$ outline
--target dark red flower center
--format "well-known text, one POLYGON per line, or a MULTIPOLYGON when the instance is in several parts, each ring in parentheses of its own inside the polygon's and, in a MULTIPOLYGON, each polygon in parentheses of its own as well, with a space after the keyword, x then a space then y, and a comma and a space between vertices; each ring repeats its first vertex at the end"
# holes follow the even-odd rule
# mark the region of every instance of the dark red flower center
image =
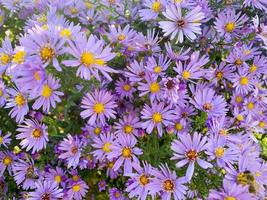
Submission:
POLYGON ((185 21, 183 20, 179 20, 177 21, 177 25, 179 28, 183 28, 185 25, 185 21))
POLYGON ((186 154, 187 158, 191 161, 193 161, 197 159, 198 155, 197 151, 193 149, 191 150, 189 150, 186 154))

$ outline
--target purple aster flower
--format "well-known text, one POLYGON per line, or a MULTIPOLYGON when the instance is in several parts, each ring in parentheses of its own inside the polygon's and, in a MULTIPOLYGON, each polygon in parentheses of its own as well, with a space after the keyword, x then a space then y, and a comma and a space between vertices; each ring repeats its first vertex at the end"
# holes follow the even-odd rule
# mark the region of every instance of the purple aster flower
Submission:
POLYGON ((162 164, 159 166, 160 170, 154 169, 151 173, 151 174, 156 177, 152 179, 150 185, 149 183, 149 188, 152 194, 156 193, 160 194, 161 198, 162 199, 167 200, 171 200, 173 196, 175 200, 181 200, 185 199, 185 195, 186 193, 187 187, 184 185, 187 181, 185 177, 177 178, 177 176, 175 172, 170 170, 167 164, 164 165, 162 164))
POLYGON ((10 39, 7 37, 2 41, 2 45, 0 49, 0 74, 2 74, 11 64, 13 52, 13 50, 10 39))
POLYGON ((197 36, 195 35, 197 34, 201 34, 201 22, 205 17, 204 13, 201 12, 201 8, 202 7, 198 6, 187 12, 185 16, 183 16, 184 10, 182 10, 182 8, 180 4, 168 4, 170 5, 166 6, 166 11, 162 13, 166 18, 170 20, 171 21, 160 21, 159 24, 161 29, 162 27, 165 36, 171 35, 170 39, 172 40, 178 35, 176 43, 177 42, 183 43, 184 39, 184 35, 190 40, 195 40, 197 36))
POLYGON ((196 161, 199 165, 199 166, 205 169, 210 168, 213 166, 209 163, 200 158, 200 153, 205 150, 207 149, 207 138, 205 137, 201 137, 201 135, 195 132, 192 138, 190 134, 184 134, 179 136, 180 141, 176 140, 173 141, 171 145, 171 149, 175 152, 173 157, 170 159, 175 160, 180 160, 180 161, 176 163, 176 167, 180 168, 189 163, 189 165, 186 172, 186 176, 189 181, 192 177, 194 172, 194 166, 196 161))
POLYGON ((148 29, 147 32, 147 34, 139 44, 141 49, 139 49, 148 52, 150 54, 154 55, 158 55, 161 51, 161 49, 159 45, 160 39, 158 35, 159 34, 155 32, 155 29, 148 29))
POLYGON ((206 87, 202 89, 201 88, 196 90, 194 96, 192 100, 191 98, 191 103, 198 109, 203 111, 207 113, 209 117, 211 117, 225 115, 227 111, 227 107, 226 109, 227 104, 223 96, 217 95, 216 95, 214 90, 210 88, 206 87))
POLYGON ((143 3, 146 8, 144 9, 139 10, 139 14, 141 18, 141 20, 146 21, 152 20, 156 19, 159 13, 164 10, 165 4, 166 6, 166 1, 164 0, 145 0, 143 3))
POLYGON ((2 145, 7 148, 8 148, 9 143, 10 145, 11 140, 10 135, 11 137, 11 133, 8 133, 5 135, 2 134, 2 130, 0 128, 0 148, 1 146, 2 145))
POLYGON ((243 71, 240 72, 235 74, 234 74, 232 79, 233 85, 237 92, 241 94, 248 94, 248 92, 252 91, 254 87, 253 83, 254 83, 253 77, 252 75, 247 73, 243 71))
POLYGON ((126 98, 133 99, 133 94, 136 90, 133 84, 133 83, 128 80, 124 80, 121 78, 115 83, 116 87, 115 89, 117 94, 122 98, 126 98))
POLYGON ((100 192, 105 190, 107 186, 107 184, 105 180, 102 180, 98 182, 98 188, 100 192))
POLYGON ((74 43, 69 40, 69 45, 68 52, 75 58, 72 60, 66 60, 61 63, 67 66, 75 67, 79 66, 76 75, 86 80, 90 80, 93 76, 100 80, 99 71, 104 75, 107 79, 112 80, 108 73, 116 73, 117 71, 107 66, 107 62, 113 59, 116 55, 115 53, 111 53, 111 48, 108 46, 104 47, 105 43, 103 40, 100 40, 96 37, 91 34, 87 41, 86 35, 82 33, 77 35, 74 43))
POLYGON ((94 157, 98 160, 102 161, 105 160, 105 159, 108 154, 108 153, 112 151, 112 146, 114 142, 114 135, 109 133, 105 134, 104 132, 97 137, 94 138, 92 143, 91 146, 97 149, 91 152, 94 157))
POLYGON ((80 25, 74 25, 74 23, 73 22, 69 23, 68 21, 65 21, 65 23, 61 24, 59 28, 59 34, 61 38, 68 40, 75 40, 75 36, 79 34, 81 29, 80 25))
POLYGON ((29 109, 26 95, 23 93, 19 91, 12 88, 11 88, 7 90, 7 93, 10 95, 7 101, 5 108, 12 108, 9 114, 12 117, 10 118, 15 118, 17 123, 21 123, 23 120, 25 115, 28 113, 29 109))
POLYGON ((9 151, 0 151, 0 176, 4 176, 3 175, 6 169, 8 170, 10 177, 12 174, 12 169, 14 165, 14 163, 17 158, 13 152, 9 151))
POLYGON ((35 191, 29 193, 29 200, 40 200, 55 199, 59 199, 63 197, 63 189, 59 188, 57 184, 55 182, 43 181, 39 181, 34 184, 36 184, 36 188, 35 191))
POLYGON ((127 69, 129 69, 125 72, 125 76, 128 77, 131 82, 135 82, 139 83, 140 81, 145 80, 146 72, 145 67, 143 61, 140 62, 140 63, 135 60, 133 62, 132 61, 128 67, 127 65, 127 69))
POLYGON ((178 78, 164 77, 163 79, 162 77, 163 87, 164 85, 163 89, 164 93, 163 96, 167 102, 170 102, 172 104, 176 104, 178 102, 179 98, 179 84, 180 82, 178 78))
POLYGON ((139 163, 137 156, 142 155, 143 153, 141 149, 135 146, 137 142, 137 140, 133 137, 129 135, 121 135, 121 136, 117 138, 117 139, 111 147, 111 152, 109 152, 107 158, 111 160, 111 159, 115 158, 117 159, 115 163, 114 164, 113 168, 116 172, 123 164, 124 170, 124 174, 133 172, 132 171, 132 163, 139 163))
POLYGON ((249 73, 254 75, 259 76, 267 71, 264 66, 266 66, 267 65, 267 61, 266 57, 262 56, 255 56, 253 60, 253 62, 249 67, 248 65, 248 69, 249 73))
POLYGON ((6 102, 6 93, 7 93, 5 84, 1 81, 3 80, 0 80, 0 107, 4 106, 6 102))
POLYGON ((115 118, 116 113, 113 109, 117 107, 117 106, 114 100, 113 101, 113 96, 110 92, 103 90, 97 91, 99 90, 95 90, 94 93, 88 93, 83 97, 82 102, 81 108, 85 110, 81 112, 82 119, 83 117, 84 119, 89 117, 88 124, 92 125, 96 122, 101 122, 101 124, 105 124, 106 120, 106 119, 115 118))
POLYGON ((112 42, 117 42, 121 44, 126 45, 134 41, 135 38, 136 40, 137 35, 136 31, 130 28, 130 25, 128 24, 122 29, 120 25, 119 24, 117 28, 113 25, 109 26, 110 32, 108 34, 109 40, 112 42))
POLYGON ((158 61, 153 57, 149 57, 147 62, 146 65, 146 70, 147 68, 149 72, 150 71, 153 75, 160 76, 164 76, 165 72, 168 68, 170 64, 170 60, 162 54, 161 53, 158 57, 158 61))
POLYGON ((46 148, 46 145, 48 141, 48 134, 47 129, 48 127, 44 124, 42 124, 35 120, 26 119, 23 125, 19 125, 19 128, 16 130, 21 133, 17 134, 16 139, 18 139, 22 140, 19 144, 23 147, 21 148, 26 148, 26 151, 28 151, 32 150, 32 153, 38 152, 43 149, 46 148))
POLYGON ((138 164, 137 163, 133 163, 133 168, 134 168, 136 172, 127 174, 125 175, 130 177, 131 182, 127 187, 125 191, 129 193, 129 196, 132 200, 132 198, 136 197, 141 200, 145 200, 149 194, 149 183, 151 183, 151 178, 152 178, 151 174, 152 170, 153 169, 151 165, 146 162, 143 162, 143 168, 138 164))
POLYGON ((56 107, 56 103, 61 101, 62 100, 58 97, 65 95, 61 92, 56 90, 61 87, 61 86, 58 79, 56 79, 51 75, 50 74, 47 78, 47 79, 43 84, 42 86, 36 94, 37 98, 34 103, 32 107, 32 108, 37 110, 41 107, 43 107, 43 111, 47 113, 49 112, 51 105, 54 109, 56 107))
POLYGON ((260 9, 265 11, 266 13, 267 9, 267 1, 265 0, 245 0, 243 3, 244 6, 246 7, 250 7, 260 9))
POLYGON ((19 159, 18 161, 14 162, 13 168, 12 168, 14 176, 15 181, 18 186, 22 184, 22 188, 25 190, 31 189, 35 189, 36 187, 35 183, 38 179, 39 177, 37 169, 34 165, 34 161, 33 159, 29 159, 25 160, 19 159))
POLYGON ((166 42, 168 43, 165 43, 165 47, 167 52, 168 57, 172 60, 175 61, 184 61, 188 59, 189 58, 188 53, 189 53, 191 49, 189 48, 184 51, 183 52, 184 47, 183 47, 177 51, 172 49, 172 46, 170 42, 166 42))
POLYGON ((64 170, 59 167, 57 167, 54 169, 50 168, 46 174, 45 176, 48 181, 50 182, 54 182, 59 185, 64 186, 65 186, 65 182, 66 176, 64 170))
POLYGON ((82 200, 85 196, 89 188, 86 183, 82 180, 78 180, 80 181, 74 182, 68 187, 68 189, 67 193, 70 199, 77 200, 82 200))
POLYGON ((78 166, 82 151, 83 143, 77 136, 74 136, 74 137, 69 134, 68 133, 67 138, 63 138, 65 139, 59 143, 59 145, 58 149, 62 151, 63 152, 59 155, 59 159, 63 159, 67 161, 67 167, 69 168, 73 167, 75 168, 78 166))
POLYGON ((122 193, 122 191, 121 191, 116 188, 113 188, 109 189, 109 199, 112 200, 126 200, 126 199, 122 193))
POLYGON ((143 122, 142 123, 142 127, 146 130, 148 134, 151 134, 154 128, 156 127, 158 132, 159 137, 161 137, 163 133, 163 129, 162 125, 166 126, 171 125, 174 123, 172 121, 175 116, 173 111, 170 106, 165 106, 163 102, 159 102, 161 103, 152 103, 152 106, 150 107, 146 104, 145 104, 143 109, 141 112, 141 118, 147 121, 143 122))

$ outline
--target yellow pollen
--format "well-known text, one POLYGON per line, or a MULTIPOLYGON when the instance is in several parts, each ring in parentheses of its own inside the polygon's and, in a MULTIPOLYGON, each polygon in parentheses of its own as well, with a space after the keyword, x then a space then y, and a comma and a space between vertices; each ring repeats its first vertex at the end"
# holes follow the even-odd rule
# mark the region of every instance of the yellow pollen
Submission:
POLYGON ((149 179, 148 176, 147 176, 144 174, 140 176, 139 179, 140 184, 144 186, 148 184, 149 183, 149 179))
POLYGON ((244 119, 244 117, 240 114, 239 113, 236 117, 237 120, 239 121, 243 121, 244 119))
POLYGON ((13 62, 17 64, 20 64, 24 62, 24 60, 26 53, 25 51, 18 51, 13 57, 13 62))
POLYGON ((176 123, 175 126, 176 130, 179 131, 183 130, 184 127, 183 126, 181 123, 176 123))
POLYGON ((101 66, 104 66, 106 64, 104 60, 102 59, 95 59, 94 62, 94 64, 101 66))
POLYGON ((244 85, 248 85, 249 81, 247 77, 241 77, 239 81, 241 85, 246 86, 244 85))
POLYGON ((224 200, 236 200, 236 198, 231 196, 227 196, 229 197, 225 197, 224 200))
POLYGON ((128 147, 124 147, 122 151, 122 156, 125 158, 131 158, 132 156, 132 152, 130 148, 128 147))
POLYGON ((8 166, 9 165, 12 163, 12 158, 9 156, 5 156, 3 160, 4 165, 8 166))
POLYGON ((241 103, 243 99, 242 96, 237 96, 235 99, 235 100, 237 103, 241 103))
POLYGON ((233 32, 236 26, 234 22, 229 22, 225 24, 225 27, 226 31, 230 33, 233 32))
POLYGON ((32 133, 32 136, 35 138, 40 138, 42 135, 42 131, 39 129, 34 129, 32 133))
POLYGON ((4 96, 3 95, 3 90, 4 89, 0 88, 0 97, 4 96))
POLYGON ((81 63, 87 67, 88 67, 93 64, 94 64, 95 61, 94 56, 92 53, 88 52, 84 52, 83 54, 82 52, 81 59, 81 63))
POLYGON ((98 114, 100 114, 104 112, 105 108, 103 104, 101 103, 96 103, 93 108, 94 112, 98 114))
POLYGON ((86 7, 87 9, 91 9, 93 6, 93 4, 89 2, 86 2, 86 7))
POLYGON ((101 132, 101 128, 100 127, 96 127, 94 130, 94 134, 99 135, 101 132))
POLYGON ((256 71, 257 69, 257 67, 254 63, 252 66, 251 64, 249 71, 252 73, 256 71))
POLYGON ((154 123, 161 123, 162 121, 162 115, 158 112, 157 112, 152 115, 152 119, 154 123))
POLYGON ((79 180, 79 176, 75 175, 73 175, 72 178, 73 181, 77 182, 79 180))
POLYGON ((186 157, 191 161, 192 161, 196 160, 198 156, 198 152, 196 150, 192 149, 187 152, 186 153, 186 157))
POLYGON ((222 128, 219 132, 220 135, 225 136, 228 134, 227 130, 223 129, 222 128))
POLYGON ((265 128, 266 124, 264 121, 260 121, 258 125, 260 128, 265 128))
POLYGON ((48 30, 48 25, 46 24, 41 27, 43 30, 48 30))
POLYGON ((240 66, 241 64, 242 66, 243 62, 242 60, 238 58, 235 62, 235 64, 240 66))
POLYGON ((133 131, 133 127, 131 125, 128 125, 124 126, 124 132, 128 134, 129 134, 133 131))
POLYGON ((124 84, 126 85, 123 85, 123 90, 126 91, 130 91, 131 87, 132 86, 128 84, 124 84))
POLYGON ((216 74, 216 76, 218 80, 222 80, 223 76, 224 75, 222 71, 218 71, 216 74))
POLYGON ((0 146, 3 142, 3 137, 0 136, 0 146))
POLYGON ((240 172, 237 176, 237 180, 238 184, 240 184, 244 186, 248 184, 248 178, 246 174, 242 172, 240 172))
POLYGON ((41 59, 44 61, 48 61, 52 59, 55 55, 55 52, 53 48, 49 47, 43 47, 40 52, 41 59))
POLYGON ((51 96, 53 91, 52 88, 47 85, 49 84, 45 84, 43 87, 42 94, 43 97, 48 98, 51 96))
POLYGON ((161 3, 156 1, 156 3, 155 1, 152 5, 152 10, 157 13, 161 10, 161 3))
POLYGON ((1 63, 2 65, 6 65, 6 64, 10 63, 11 59, 11 57, 7 54, 3 53, 1 56, 1 63))
POLYGON ((78 184, 76 184, 72 186, 72 190, 75 192, 79 192, 81 188, 82 187, 78 184))
POLYGON ((24 96, 23 95, 19 93, 19 95, 18 93, 16 97, 15 98, 15 103, 19 106, 23 106, 25 103, 26 102, 24 96))
POLYGON ((39 74, 37 73, 39 72, 34 72, 34 77, 36 81, 40 81, 41 78, 39 74))
POLYGON ((102 146, 102 150, 107 153, 110 152, 111 152, 111 147, 110 149, 111 144, 112 143, 108 142, 106 143, 102 146))
POLYGON ((62 181, 62 177, 60 175, 56 175, 54 178, 54 180, 58 183, 60 183, 62 181))
POLYGON ((61 29, 60 36, 64 38, 65 37, 66 38, 70 38, 71 36, 71 31, 68 29, 63 29, 62 31, 61 29))
POLYGON ((156 93, 160 91, 160 85, 156 82, 154 82, 150 84, 150 89, 151 93, 156 93))
POLYGON ((247 104, 247 108, 250 110, 252 110, 254 107, 254 103, 250 102, 247 104))
POLYGON ((172 192, 173 191, 175 186, 173 181, 169 179, 167 181, 166 179, 163 183, 163 187, 165 191, 172 192))
POLYGON ((120 193, 117 191, 115 192, 115 196, 117 199, 121 197, 120 193))
POLYGON ((125 40, 126 36, 124 34, 120 34, 117 38, 120 42, 121 41, 125 40))
POLYGON ((37 21, 40 23, 46 23, 47 21, 47 17, 44 15, 43 15, 39 17, 38 16, 37 21))
POLYGON ((255 175, 256 177, 260 177, 261 176, 261 172, 256 172, 255 175))
POLYGON ((74 15, 78 13, 78 11, 75 7, 71 7, 69 10, 71 13, 72 14, 74 15))
POLYGON ((157 74, 159 74, 162 70, 161 66, 155 66, 154 68, 154 72, 157 74))
POLYGON ((187 80, 188 79, 192 76, 191 75, 189 71, 185 70, 184 72, 183 70, 182 77, 187 80))
POLYGON ((217 158, 221 158, 224 154, 225 151, 223 147, 219 147, 215 149, 215 154, 217 158))
POLYGON ((112 167, 113 169, 114 163, 115 162, 109 162, 107 165, 107 167, 111 169, 112 167))

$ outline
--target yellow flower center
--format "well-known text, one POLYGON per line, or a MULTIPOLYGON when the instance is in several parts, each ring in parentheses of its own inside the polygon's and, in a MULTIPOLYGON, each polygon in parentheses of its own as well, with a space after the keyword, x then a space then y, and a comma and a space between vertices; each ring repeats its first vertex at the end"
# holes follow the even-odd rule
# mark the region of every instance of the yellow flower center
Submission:
POLYGON ((162 70, 161 66, 155 66, 154 68, 154 72, 157 74, 159 74, 162 70))
POLYGON ((42 23, 46 23, 47 21, 47 17, 44 15, 40 16, 37 18, 38 23, 39 22, 42 23))
POLYGON ((208 111, 212 109, 213 107, 211 103, 206 103, 203 105, 203 109, 206 111, 208 111))
POLYGON ((132 154, 132 152, 130 148, 128 147, 124 147, 122 151, 122 156, 125 158, 131 158, 132 154))
POLYGON ((72 7, 68 10, 72 13, 70 14, 76 15, 78 13, 78 9, 74 7, 72 7))
POLYGON ((128 134, 129 134, 133 131, 133 127, 131 125, 128 125, 124 126, 124 132, 128 134))
POLYGON ((9 156, 5 156, 3 160, 4 165, 8 166, 9 165, 12 163, 12 158, 9 156))
POLYGON ((189 150, 186 154, 186 157, 191 161, 197 160, 196 159, 198 156, 198 154, 196 150, 192 149, 193 150, 189 150))
POLYGON ((237 103, 241 103, 243 99, 242 96, 237 96, 235 99, 237 103))
POLYGON ((48 26, 49 25, 45 24, 41 27, 43 30, 48 30, 48 26))
POLYGON ((254 107, 254 103, 250 102, 247 104, 247 108, 250 110, 252 110, 254 107))
POLYGON ((86 7, 87 9, 91 9, 93 6, 93 4, 89 2, 86 2, 86 7))
POLYGON ((1 56, 1 64, 4 65, 8 64, 11 60, 11 57, 7 54, 3 53, 1 56))
POLYGON ((100 127, 96 127, 94 130, 94 134, 99 135, 101 132, 101 128, 100 127))
POLYGON ((123 41, 126 37, 124 34, 120 34, 117 38, 119 41, 123 41))
POLYGON ((216 76, 218 80, 222 80, 223 76, 224 75, 222 71, 218 71, 216 74, 216 76))
POLYGON ((81 190, 81 186, 78 184, 76 184, 72 186, 72 190, 75 192, 79 192, 81 190))
POLYGON ((240 66, 241 64, 242 66, 243 62, 239 57, 235 62, 235 64, 240 66))
POLYGON ((75 175, 73 175, 72 178, 73 181, 77 182, 79 180, 79 176, 75 175))
POLYGON ((144 174, 140 176, 139 179, 140 184, 144 186, 148 184, 149 182, 149 177, 144 174))
POLYGON ((3 137, 0 136, 0 146, 3 142, 3 137))
POLYGON ((114 163, 115 162, 109 162, 107 165, 107 167, 111 169, 112 167, 113 169, 114 163))
POLYGON ((219 132, 220 135, 222 136, 226 136, 228 133, 228 131, 224 129, 221 129, 219 132))
POLYGON ((174 183, 172 180, 168 179, 169 180, 165 180, 163 183, 163 186, 164 190, 170 192, 174 191, 175 184, 174 183))
POLYGON ((254 63, 252 66, 251 64, 249 71, 252 73, 256 71, 257 69, 257 67, 254 63))
POLYGON ((243 121, 244 119, 244 117, 240 114, 239 113, 236 117, 237 120, 239 121, 243 121))
POLYGON ((185 70, 184 72, 183 70, 182 77, 187 80, 188 79, 192 76, 191 75, 189 71, 185 70))
POLYGON ((63 29, 62 31, 61 29, 60 36, 64 38, 65 37, 66 38, 70 38, 71 36, 71 31, 68 29, 63 29))
POLYGON ((225 27, 226 31, 230 33, 233 32, 236 26, 234 22, 229 22, 225 24, 225 27))
POLYGON ((237 175, 237 180, 238 184, 242 184, 243 186, 248 184, 248 178, 246 174, 242 172, 237 175))
POLYGON ((110 152, 111 152, 111 147, 110 149, 111 144, 112 143, 108 142, 106 143, 102 146, 102 150, 107 153, 110 152))
POLYGON ((158 112, 157 112, 152 115, 152 119, 154 123, 158 123, 162 122, 162 115, 158 112))
POLYGON ((54 178, 54 180, 58 183, 60 183, 62 181, 62 177, 60 175, 56 175, 54 178))
POLYGON ((84 52, 83 54, 82 52, 81 59, 81 63, 87 67, 88 67, 93 64, 94 64, 95 61, 94 56, 92 53, 88 52, 84 52))
POLYGON ((38 72, 34 72, 34 77, 36 81, 40 81, 41 78, 38 72))
POLYGON ((43 47, 40 52, 41 59, 44 61, 48 61, 52 59, 55 55, 55 52, 53 48, 49 47, 43 47))
POLYGON ((49 84, 45 84, 43 87, 42 94, 43 97, 48 98, 52 95, 53 90, 47 85, 49 84))
POLYGON ((150 89, 151 93, 156 93, 160 91, 160 85, 156 82, 154 82, 150 84, 150 89))
POLYGON ((104 112, 105 108, 103 104, 101 103, 96 103, 93 108, 94 112, 98 114, 100 114, 104 112))
POLYGON ((0 88, 0 97, 4 96, 3 95, 3 90, 4 89, 0 88))
POLYGON ((20 64, 24 62, 24 60, 26 53, 25 51, 18 51, 13 57, 13 62, 17 64, 20 64))
POLYGON ((179 131, 183 130, 183 125, 181 123, 177 123, 175 124, 175 128, 178 132, 179 131))
POLYGON ((26 102, 25 99, 22 94, 18 93, 20 94, 17 94, 16 98, 15 96, 15 103, 19 106, 23 106, 25 103, 26 102))
POLYGON ((249 81, 247 77, 241 77, 239 81, 241 85, 246 86, 244 85, 248 85, 249 81))
POLYGON ((236 200, 236 198, 231 196, 227 196, 229 197, 225 197, 224 200, 236 200))
POLYGON ((117 199, 121 197, 120 193, 117 191, 115 192, 115 196, 117 199))
POLYGON ((223 147, 219 147, 215 149, 215 154, 217 158, 221 158, 224 154, 225 150, 223 147))
POLYGON ((123 85, 123 90, 128 91, 130 91, 131 87, 132 86, 128 84, 124 84, 126 85, 123 85))
POLYGON ((152 5, 152 9, 153 11, 158 13, 161 9, 161 3, 156 1, 156 3, 155 1, 152 5))
POLYGON ((266 124, 264 121, 260 121, 258 125, 260 128, 265 128, 266 124))
POLYGON ((32 136, 35 138, 40 138, 42 135, 42 131, 39 129, 34 129, 32 133, 32 136))

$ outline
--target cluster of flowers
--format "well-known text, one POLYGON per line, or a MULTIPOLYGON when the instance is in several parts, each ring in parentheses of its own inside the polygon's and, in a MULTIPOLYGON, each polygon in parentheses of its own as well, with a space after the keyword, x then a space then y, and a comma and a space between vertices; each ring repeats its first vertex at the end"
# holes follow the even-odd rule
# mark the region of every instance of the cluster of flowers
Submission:
MULTIPOLYGON (((259 138, 265 137, 267 126, 267 59, 266 55, 267 43, 267 27, 266 23, 267 4, 266 0, 246 0, 242 3, 230 1, 186 0, 145 0, 141 1, 115 0, 42 0, 37 1, 25 0, 0 0, 0 24, 4 35, 0 50, 0 108, 8 110, 9 117, 16 122, 16 131, 0 131, 0 185, 3 199, 23 199, 34 200, 73 199, 77 200, 94 197, 90 182, 83 177, 83 173, 103 174, 106 178, 97 182, 99 192, 105 192, 111 200, 160 198, 164 200, 176 199, 245 200, 262 199, 266 196, 267 174, 267 164, 263 157, 259 138), (83 124, 74 134, 63 127, 52 127, 47 118, 76 124, 65 116, 57 116, 59 104, 67 104, 73 94, 79 94, 81 98, 72 108, 80 113, 79 119, 83 124), (220 180, 220 187, 208 188, 209 192, 203 196, 195 179, 203 168, 209 174, 217 174, 220 180), (156 138, 152 141, 158 144, 160 150, 170 156, 163 162, 153 166, 152 153, 147 150, 154 145, 149 138, 156 138), (167 138, 171 139, 169 149, 161 148, 160 142, 167 138), (9 185, 11 180, 15 181, 19 195, 15 196, 9 185), (68 85, 69 76, 76 80, 74 85, 68 85), (62 131, 56 135, 51 135, 51 128, 62 131), (22 23, 17 27, 13 26, 14 18, 22 23)), ((9 130, 5 126, 0 123, 1 130, 9 130)), ((211 181, 207 176, 205 182, 211 181)))

